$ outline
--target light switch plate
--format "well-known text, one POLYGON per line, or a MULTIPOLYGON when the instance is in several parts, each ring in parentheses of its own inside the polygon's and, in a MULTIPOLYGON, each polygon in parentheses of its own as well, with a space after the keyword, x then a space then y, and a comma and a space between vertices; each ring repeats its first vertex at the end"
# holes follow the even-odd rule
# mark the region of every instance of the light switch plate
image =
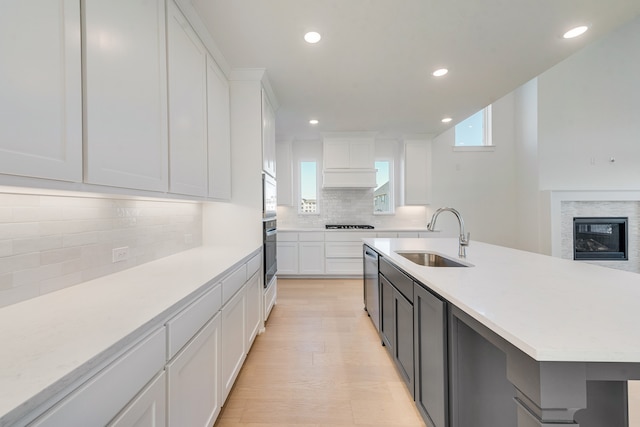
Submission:
POLYGON ((122 261, 126 261, 128 258, 129 252, 129 248, 128 246, 126 247, 114 248, 112 251, 112 263, 120 262, 122 261))

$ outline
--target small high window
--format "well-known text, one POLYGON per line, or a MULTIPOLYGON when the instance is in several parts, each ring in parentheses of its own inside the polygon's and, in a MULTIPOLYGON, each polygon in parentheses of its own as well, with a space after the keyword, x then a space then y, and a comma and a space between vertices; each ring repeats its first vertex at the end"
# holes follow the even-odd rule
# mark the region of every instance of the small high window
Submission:
POLYGON ((389 160, 380 160, 375 161, 376 175, 376 187, 374 190, 374 214, 389 214, 394 212, 393 193, 392 177, 393 175, 393 163, 389 160))
POLYGON ((318 209, 317 198, 318 194, 317 163, 314 161, 300 161, 300 175, 299 208, 299 213, 304 214, 316 214, 320 211, 318 209))
POLYGON ((491 106, 488 106, 461 122, 455 126, 455 147, 471 147, 492 146, 491 129, 491 106))

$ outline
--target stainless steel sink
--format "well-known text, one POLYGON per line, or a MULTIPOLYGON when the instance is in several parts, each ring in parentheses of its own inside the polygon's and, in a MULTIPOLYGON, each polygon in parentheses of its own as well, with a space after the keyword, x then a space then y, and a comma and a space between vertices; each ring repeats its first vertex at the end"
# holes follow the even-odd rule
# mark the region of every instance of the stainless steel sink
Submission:
POLYGON ((427 252, 395 252, 399 255, 402 256, 411 261, 415 263, 423 266, 436 267, 469 267, 469 265, 466 265, 453 260, 442 256, 435 253, 427 252))

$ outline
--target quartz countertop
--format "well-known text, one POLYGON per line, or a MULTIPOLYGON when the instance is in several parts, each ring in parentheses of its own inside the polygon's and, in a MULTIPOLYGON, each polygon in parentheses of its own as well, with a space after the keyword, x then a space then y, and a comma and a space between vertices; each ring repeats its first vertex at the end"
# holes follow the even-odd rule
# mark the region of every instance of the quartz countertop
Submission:
MULTIPOLYGON (((278 226, 278 232, 317 232, 321 231, 332 232, 430 232, 424 227, 380 227, 374 226, 374 229, 327 229, 323 226, 319 227, 284 226, 278 226)), ((437 233, 439 231, 433 231, 433 233, 437 233)))
POLYGON ((243 246, 203 247, 183 252, 0 309, 0 426, 19 418, 69 385, 73 379, 90 371, 122 350, 149 331, 150 327, 163 321, 166 317, 198 296, 205 286, 220 279, 227 270, 240 264, 259 252, 259 247, 243 246))
POLYGON ((640 278, 639 274, 472 241, 467 250, 466 260, 457 258, 458 242, 455 238, 421 239, 392 239, 376 238, 362 240, 426 286, 537 361, 612 362, 640 362, 640 278), (399 255, 395 251, 431 251, 473 266, 466 268, 421 267, 399 255))

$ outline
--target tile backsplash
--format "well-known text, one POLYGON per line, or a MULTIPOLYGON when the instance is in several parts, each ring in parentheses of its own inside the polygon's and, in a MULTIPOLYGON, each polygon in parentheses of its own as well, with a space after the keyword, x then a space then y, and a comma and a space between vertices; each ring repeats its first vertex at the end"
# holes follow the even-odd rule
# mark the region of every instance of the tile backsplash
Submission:
POLYGON ((396 208, 395 214, 373 215, 373 189, 321 189, 319 201, 319 214, 299 214, 296 207, 278 206, 278 226, 284 228, 312 228, 323 227, 327 224, 368 224, 380 228, 425 228, 428 222, 426 206, 402 206, 396 208))
POLYGON ((202 245, 202 207, 200 203, 176 201, 162 201, 92 197, 72 197, 62 196, 0 193, 0 307, 18 302, 186 250, 202 245), (128 256, 126 260, 112 263, 112 249, 128 246, 128 256))

